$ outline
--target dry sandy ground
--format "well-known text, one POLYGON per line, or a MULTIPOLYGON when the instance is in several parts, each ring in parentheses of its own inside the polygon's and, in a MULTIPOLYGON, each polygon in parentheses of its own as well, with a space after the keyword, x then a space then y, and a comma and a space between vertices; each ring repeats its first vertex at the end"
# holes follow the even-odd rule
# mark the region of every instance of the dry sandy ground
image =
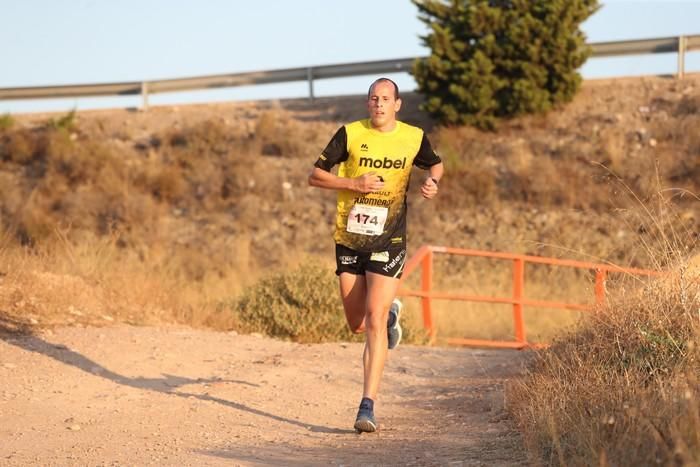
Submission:
POLYGON ((401 346, 390 354, 376 411, 380 427, 379 433, 358 435, 351 429, 361 393, 361 344, 336 344, 304 345, 253 336, 219 333, 174 327, 158 328, 119 326, 108 328, 59 328, 32 336, 0 335, 0 465, 287 465, 463 465, 502 466, 527 465, 520 438, 504 412, 505 382, 521 374, 527 354, 505 351, 401 346))

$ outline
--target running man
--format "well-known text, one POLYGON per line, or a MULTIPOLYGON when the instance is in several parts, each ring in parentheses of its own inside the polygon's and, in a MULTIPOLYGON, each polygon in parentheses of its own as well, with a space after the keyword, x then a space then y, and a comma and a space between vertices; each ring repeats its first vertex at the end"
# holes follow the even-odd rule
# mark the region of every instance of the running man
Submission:
POLYGON ((309 185, 338 191, 335 235, 337 274, 347 322, 353 333, 365 332, 366 337, 363 357, 364 371, 363 395, 354 426, 358 432, 374 432, 377 428, 374 413, 374 403, 376 399, 388 349, 396 348, 401 338, 400 316, 402 305, 395 297, 406 257, 406 196, 411 170, 414 165, 429 172, 421 187, 422 196, 429 199, 435 197, 444 170, 441 160, 434 152, 422 129, 397 121, 396 116, 402 105, 397 84, 386 78, 379 78, 369 87, 367 104, 369 118, 344 125, 335 134, 316 162, 309 178, 309 185), (334 175, 330 169, 339 163, 338 174, 334 175))

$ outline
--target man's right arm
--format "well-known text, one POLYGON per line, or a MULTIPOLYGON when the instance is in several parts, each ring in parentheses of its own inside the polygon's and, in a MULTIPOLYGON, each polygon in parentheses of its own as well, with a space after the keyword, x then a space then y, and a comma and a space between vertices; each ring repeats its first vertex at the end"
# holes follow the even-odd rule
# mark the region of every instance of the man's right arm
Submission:
POLYGON ((330 172, 333 166, 346 160, 349 156, 347 148, 347 135, 345 127, 341 127, 333 137, 316 162, 308 180, 309 185, 326 189, 341 190, 348 190, 363 193, 368 193, 381 190, 384 184, 380 177, 375 174, 375 172, 370 172, 358 177, 352 178, 340 177, 330 172))
POLYGON ((358 177, 352 178, 339 177, 332 173, 315 166, 308 178, 309 185, 321 188, 340 190, 348 190, 363 193, 368 193, 378 191, 382 189, 384 185, 379 176, 374 172, 369 172, 358 177))

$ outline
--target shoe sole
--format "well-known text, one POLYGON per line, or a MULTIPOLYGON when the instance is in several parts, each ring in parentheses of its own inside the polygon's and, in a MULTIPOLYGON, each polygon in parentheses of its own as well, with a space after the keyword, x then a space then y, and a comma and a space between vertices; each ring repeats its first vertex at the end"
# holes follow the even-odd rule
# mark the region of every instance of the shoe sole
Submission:
POLYGON ((359 433, 366 432, 376 432, 376 426, 371 420, 367 419, 362 419, 356 421, 354 425, 355 430, 359 433))
POLYGON ((401 326, 397 324, 395 328, 397 332, 398 336, 398 337, 395 344, 394 345, 389 347, 389 350, 392 350, 396 348, 400 344, 402 337, 402 330, 401 326))
POLYGON ((399 322, 401 314, 402 314, 402 306, 399 306, 396 315, 396 321, 393 328, 397 331, 398 337, 393 347, 391 346, 390 345, 389 350, 393 350, 394 349, 398 346, 401 341, 402 337, 402 329, 399 322))

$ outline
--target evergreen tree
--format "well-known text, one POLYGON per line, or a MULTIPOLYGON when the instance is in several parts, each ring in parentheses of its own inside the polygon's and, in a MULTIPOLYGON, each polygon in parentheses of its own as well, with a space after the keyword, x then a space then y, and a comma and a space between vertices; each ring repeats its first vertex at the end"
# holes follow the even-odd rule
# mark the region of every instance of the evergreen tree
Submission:
POLYGON ((483 128, 493 128, 498 118, 548 111, 554 105, 570 101, 580 87, 581 77, 577 70, 591 54, 579 25, 598 9, 598 0, 411 0, 419 8, 419 17, 430 29, 430 33, 420 39, 432 50, 429 58, 418 60, 414 65, 413 74, 418 84, 418 91, 427 97, 423 108, 442 123, 474 125, 483 128))

